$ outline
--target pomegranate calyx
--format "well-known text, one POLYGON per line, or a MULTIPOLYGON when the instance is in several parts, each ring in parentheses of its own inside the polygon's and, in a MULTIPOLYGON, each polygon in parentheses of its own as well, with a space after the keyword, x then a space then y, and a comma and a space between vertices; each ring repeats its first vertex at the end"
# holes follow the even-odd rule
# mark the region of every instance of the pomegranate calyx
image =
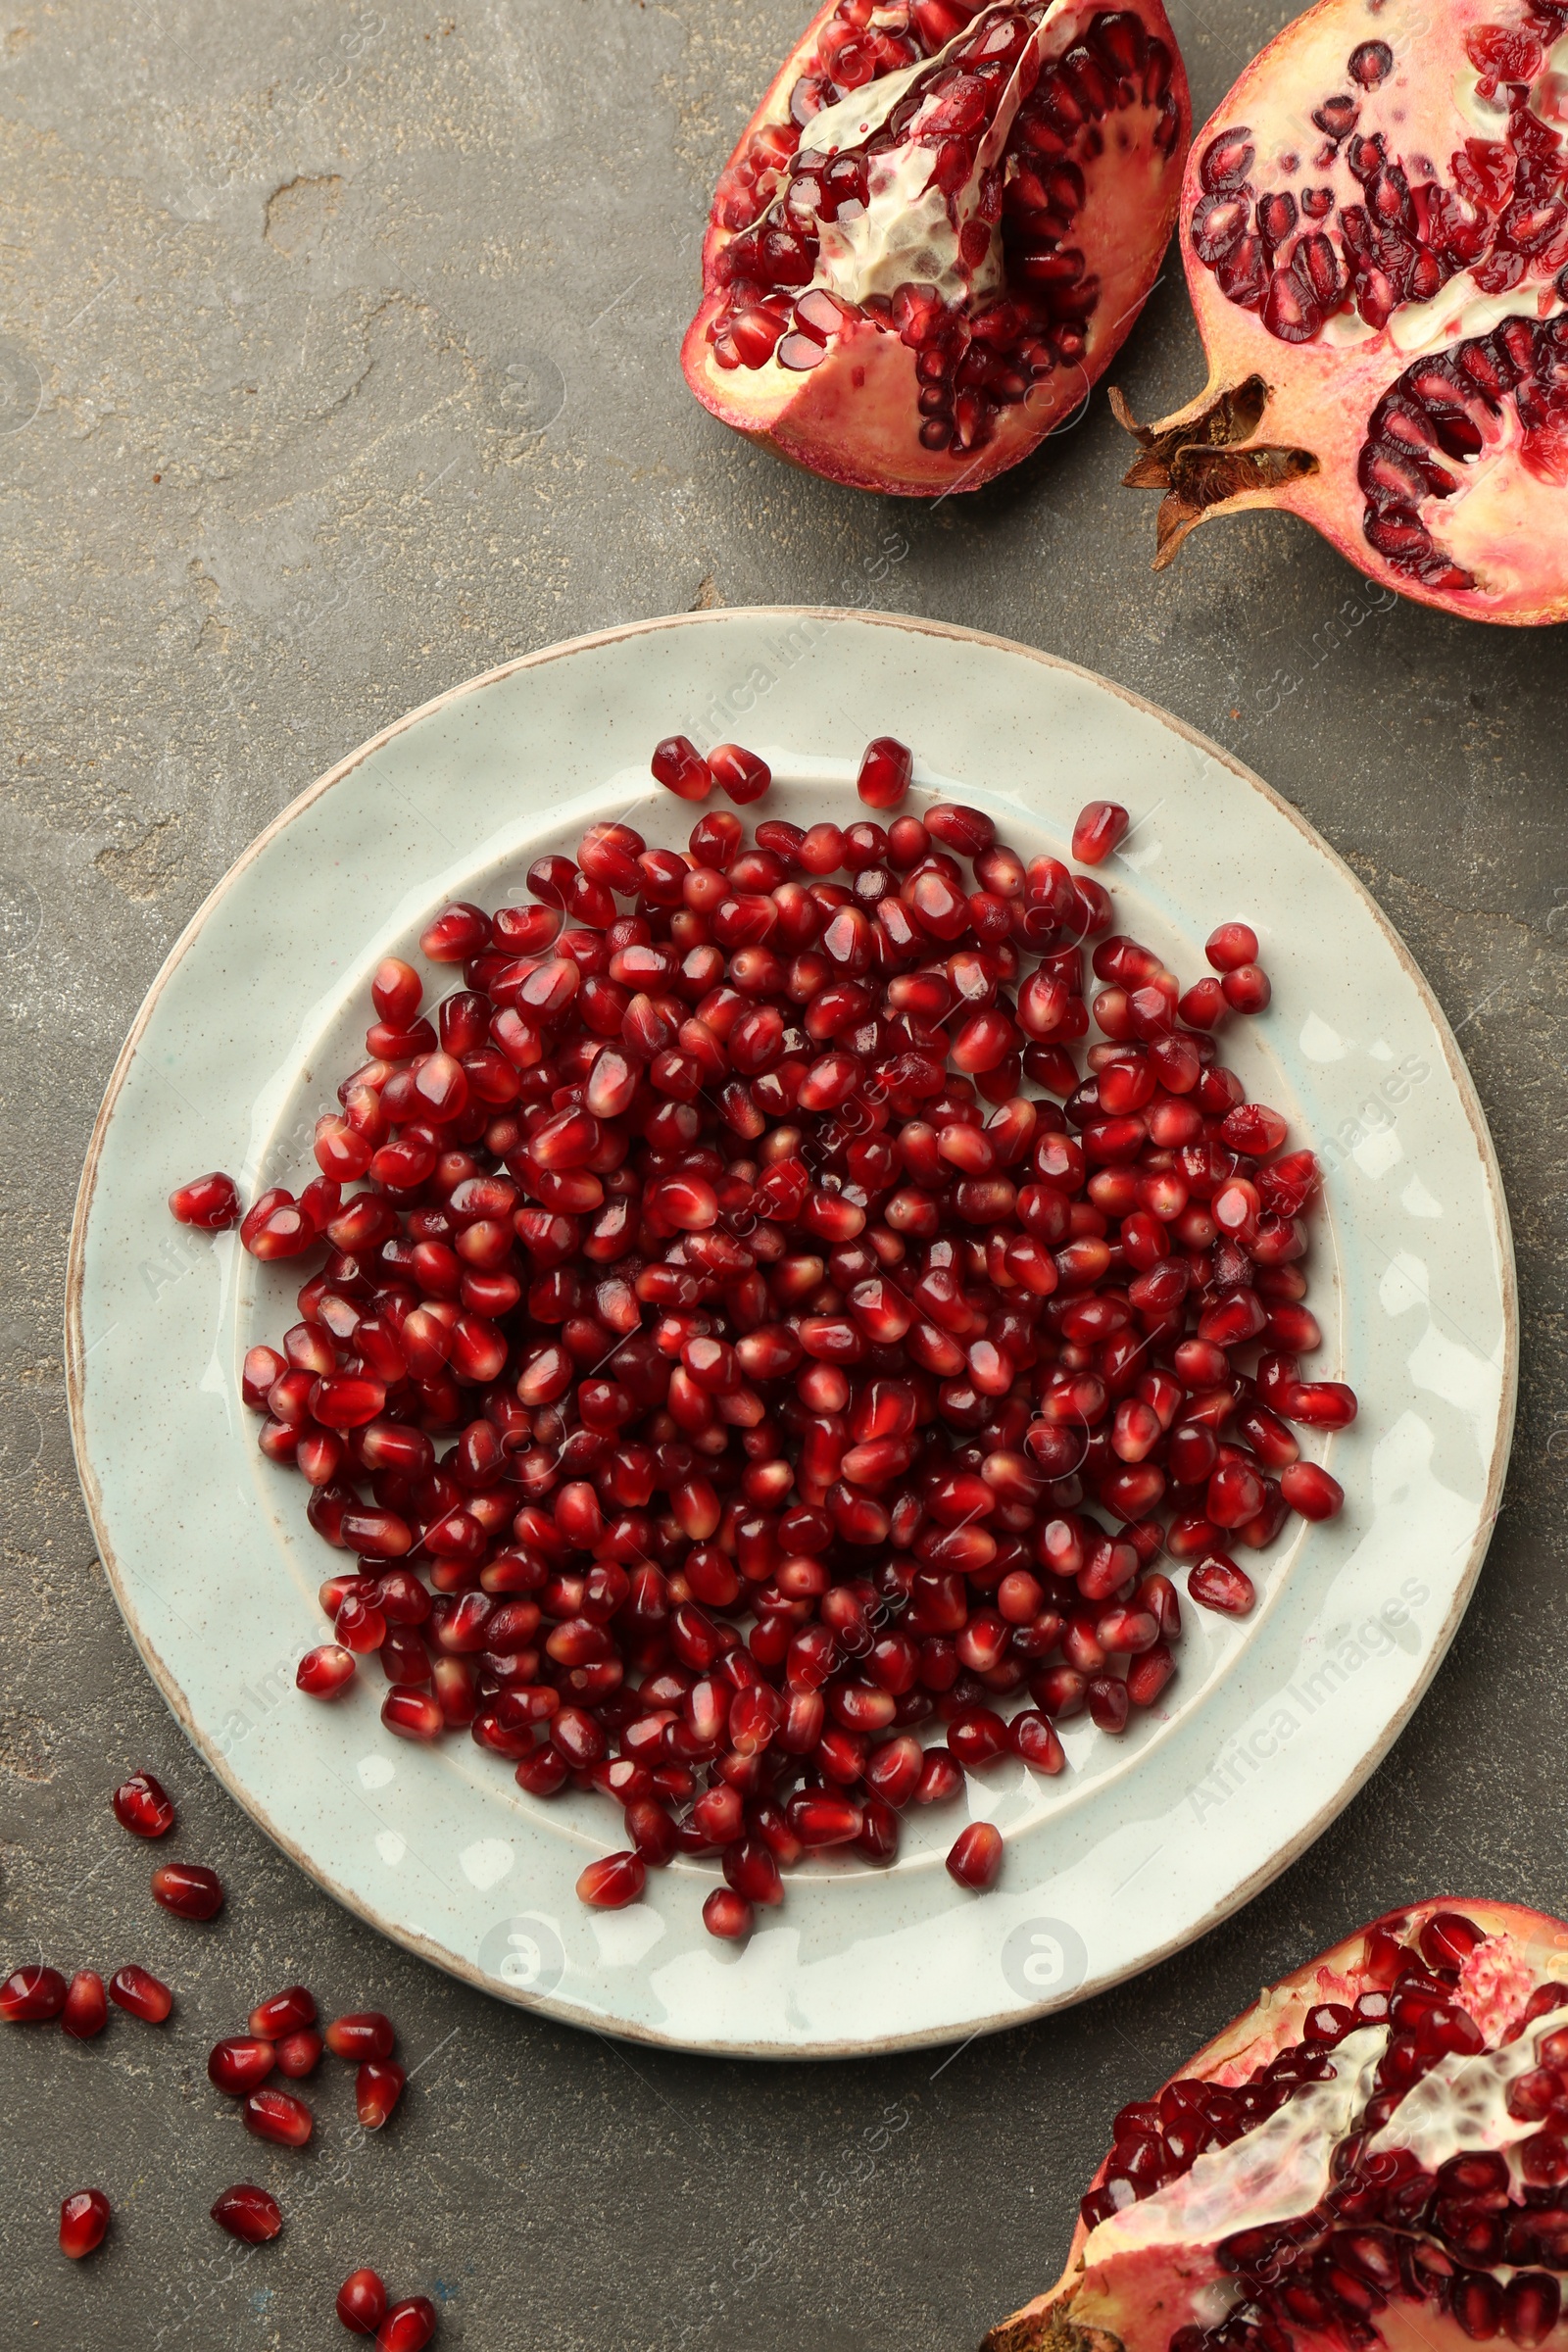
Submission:
POLYGON ((1269 392, 1260 375, 1222 389, 1195 414, 1189 410, 1156 425, 1139 425, 1118 387, 1109 388, 1109 402, 1117 420, 1140 445, 1140 454, 1123 477, 1123 486, 1160 488, 1166 492, 1156 515, 1156 552, 1151 567, 1159 571, 1172 563, 1188 533, 1216 510, 1264 501, 1287 483, 1319 471, 1319 460, 1311 451, 1252 443, 1250 438, 1261 422, 1269 392))

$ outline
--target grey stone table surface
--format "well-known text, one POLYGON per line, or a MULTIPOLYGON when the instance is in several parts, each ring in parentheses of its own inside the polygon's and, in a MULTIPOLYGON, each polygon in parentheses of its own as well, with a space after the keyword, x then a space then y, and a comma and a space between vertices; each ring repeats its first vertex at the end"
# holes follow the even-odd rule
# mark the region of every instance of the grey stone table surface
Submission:
MULTIPOLYGON (((120 2017, 94 2045, 40 2032, 0 2035, 0 2343, 58 2351, 334 2344, 335 2284, 360 2260, 441 2302, 443 2345, 701 2352, 950 2352, 1054 2276, 1106 2124, 1280 1970, 1398 1900, 1450 1889, 1568 1906, 1559 1725, 1568 1652, 1561 1524, 1568 1439, 1563 1322, 1568 924, 1560 632, 1486 630, 1380 598, 1305 527, 1272 516, 1210 527, 1167 576, 1150 576, 1151 504, 1117 486, 1126 447, 1099 395, 1076 426, 988 492, 918 511, 824 486, 732 438, 687 397, 676 365, 709 186, 802 17, 798 0, 454 0, 454 7, 14 0, 0 19, 0 501, 4 545, 0 982, 6 1008, 0 1139, 0 1863, 4 1956, 110 1968, 134 1955, 178 1984, 179 2022, 161 2035, 120 2017), (251 836, 317 774, 400 711, 513 654, 629 617, 725 604, 823 600, 881 605, 996 630, 1100 669, 1233 748, 1320 826, 1403 930, 1459 1033, 1496 1137, 1514 1220, 1524 1302, 1521 1410, 1506 1502, 1470 1619, 1415 1721, 1361 1796, 1284 1880, 1192 1951, 1072 2014, 945 2054, 771 2071, 621 2048, 493 2004, 377 1940, 282 1859, 195 1761, 139 1664, 97 1565, 71 1460, 61 1357, 63 1273, 75 1180, 99 1095, 136 1004, 185 919, 251 836), (397 2125, 350 2160, 347 2082, 328 2084, 317 2153, 296 2159, 246 2140, 204 2080, 204 2051, 266 1989, 303 1975, 334 2006, 384 2005, 421 2071, 397 2125), (147 1902, 147 1851, 114 1829, 107 1788, 146 1763, 178 1794, 177 1852, 217 1864, 232 1891, 220 1925, 197 1938, 147 1902), (292 2217, 283 2240, 244 2261, 206 2218, 213 2195, 235 2177, 279 2187, 292 2217), (106 2253, 70 2270, 54 2244, 59 2197, 93 2180, 120 2214, 106 2253), (907 553, 874 571, 888 531, 907 553)), ((1161 414, 1202 380, 1175 258, 1116 371, 1140 414, 1161 414)), ((1283 18, 1249 0, 1177 0, 1200 121, 1283 18)))

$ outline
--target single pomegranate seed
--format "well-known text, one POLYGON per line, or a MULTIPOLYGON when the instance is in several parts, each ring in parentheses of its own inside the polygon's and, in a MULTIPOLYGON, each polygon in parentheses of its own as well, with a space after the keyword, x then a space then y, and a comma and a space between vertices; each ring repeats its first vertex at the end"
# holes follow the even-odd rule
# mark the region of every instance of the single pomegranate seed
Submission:
POLYGON ((301 2147, 309 2143, 314 2127, 311 2111, 299 2098, 274 2086, 254 2089, 246 2098, 242 2112, 246 2129, 255 2135, 282 2145, 301 2147))
POLYGON ((129 1964, 116 1973, 108 1985, 109 1996, 119 2006, 146 2022, 160 2024, 167 2020, 172 2009, 172 1994, 166 1984, 139 1966, 129 1964))
POLYGON ((181 1863, 171 1863, 157 1867, 152 1875, 151 1887, 154 1898, 163 1907, 187 1920, 205 1922, 217 1916, 223 1906, 223 1889, 216 1873, 204 1866, 181 1863))
POLYGON ((1086 805, 1076 819, 1072 836, 1072 856, 1080 862, 1098 866, 1116 849, 1127 832, 1130 820, 1128 810, 1115 803, 1097 801, 1086 805))
POLYGON ((333 1643, 318 1646, 306 1654, 300 1661, 296 1675, 297 1688, 310 1695, 328 1699, 338 1696, 355 1678, 356 1666, 353 1654, 341 1645, 333 1643))
POLYGON ((393 2049, 395 2036, 390 2021, 380 2012, 349 2013, 329 2023, 324 2032, 324 2043, 334 2056, 354 2062, 386 2059, 393 2049))
POLYGON ((374 2333, 386 2312, 387 2296, 383 2282, 372 2269, 363 2268, 349 2275, 338 2291, 335 2307, 340 2323, 352 2332, 368 2335, 374 2333))
POLYGON ((655 779, 678 797, 688 801, 702 801, 711 792, 714 779, 709 764, 686 736, 673 736, 656 746, 651 764, 655 779))
POLYGON ((376 2337, 377 2352, 423 2352, 435 2330, 437 2315, 433 2304, 426 2297, 415 2297, 404 2300, 388 2310, 379 2327, 376 2337))
POLYGON ((1355 1419, 1358 1407, 1354 1392, 1345 1385, 1331 1382, 1298 1383, 1288 1387, 1281 1408, 1289 1418, 1306 1425, 1334 1429, 1346 1427, 1355 1419))
POLYGON ((1004 1854, 1004 1842, 1000 1832, 991 1824, 981 1822, 970 1824, 959 1834, 947 1857, 946 1866, 949 1873, 958 1885, 975 1891, 984 1891, 994 1885, 1000 1873, 1004 1854))
POLYGON ((91 2253, 102 2243, 110 2222, 112 2210, 108 2198, 101 2189, 93 2188, 78 2191, 66 2198, 61 2208, 59 2240, 62 2252, 73 2260, 79 2260, 91 2253))
POLYGON ((1255 1591, 1250 1576, 1225 1554, 1216 1552, 1201 1557, 1188 1575, 1188 1590, 1193 1598, 1205 1607, 1227 1615, 1244 1616, 1250 1612, 1255 1600, 1255 1591))
POLYGON ((638 1900, 643 1893, 647 1868, 639 1854, 628 1850, 613 1853, 588 1865, 577 1880, 576 1890, 580 1901, 594 1908, 622 1908, 638 1900))
POLYGON ((398 2101, 406 2082, 406 2072, 402 2066, 394 2062, 361 2064, 356 2079, 356 2104, 359 2121, 368 2130, 378 2130, 387 2121, 398 2101))
POLYGON ((242 1212, 239 1195, 232 1179, 222 1172, 214 1172, 191 1181, 172 1192, 169 1198, 169 1208, 177 1222, 206 1231, 229 1230, 240 1222, 242 1212))
POLYGON ((275 2062, 274 2044, 264 2036, 228 2037, 216 2043, 209 2055, 207 2071, 209 2079, 216 2088, 229 2096, 243 2096, 267 2079, 275 2062))
POLYGON ((102 1978, 93 1971, 79 1971, 72 1979, 61 2013, 61 2029, 71 2037, 81 2040, 93 2038, 104 2030, 107 2020, 107 1995, 102 1978))
POLYGON ((0 2020, 10 2023, 44 2022, 58 2017, 64 2008, 68 1991, 66 1981, 59 1972, 47 1966, 27 1965, 13 1972, 0 1986, 0 2020))
POLYGON ((878 737, 869 742, 862 756, 857 786, 858 796, 865 805, 879 808, 895 808, 906 795, 912 771, 912 756, 907 747, 891 737, 878 737))
POLYGON ((733 802, 739 805, 750 804, 764 796, 772 782, 771 769, 758 756, 734 744, 720 744, 709 757, 709 764, 714 780, 733 802))
POLYGON ((1306 1519, 1316 1521, 1335 1517, 1343 1506, 1345 1490, 1321 1465, 1305 1461, 1297 1461, 1284 1466, 1279 1475, 1280 1492, 1291 1508, 1306 1519))
POLYGON ((1249 962, 1227 971, 1221 982, 1221 989, 1226 1004, 1234 1010, 1250 1016, 1264 1011, 1271 1001, 1271 985, 1265 971, 1255 963, 1249 962))
POLYGON ((275 2042, 290 2034, 315 2025, 318 2017, 317 2003, 307 1986, 296 1984, 269 1997, 253 2008, 247 2021, 252 2036, 275 2042))
POLYGON ((267 2190, 251 2184, 239 2183, 222 2191, 210 2209, 212 2219, 230 2234, 248 2244, 261 2244, 275 2238, 282 2229, 282 2213, 276 2199, 267 2190))
POLYGON ((149 1772, 139 1771, 131 1776, 115 1790, 112 1800, 114 1812, 121 1825, 139 1837, 154 1838, 164 1836, 176 1820, 174 1806, 160 1783, 149 1772))
POLYGON ((729 1886, 713 1889, 705 1900, 702 1917, 708 1932, 717 1937, 728 1940, 744 1940, 752 1933, 755 1923, 755 1912, 752 1902, 729 1886))
POLYGON ((289 2079, 297 2080, 309 2077, 318 2064, 324 2046, 321 2035, 310 2028, 283 2036, 275 2045, 275 2060, 277 2071, 289 2079))

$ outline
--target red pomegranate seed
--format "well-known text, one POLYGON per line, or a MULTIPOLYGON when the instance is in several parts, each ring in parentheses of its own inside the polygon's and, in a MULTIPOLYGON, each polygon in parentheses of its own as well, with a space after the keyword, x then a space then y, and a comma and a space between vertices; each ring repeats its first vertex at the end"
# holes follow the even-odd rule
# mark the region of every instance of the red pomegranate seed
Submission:
POLYGON ((435 2330, 437 2315, 433 2304, 426 2297, 413 2297, 405 2300, 392 2307, 381 2322, 376 2337, 377 2352, 423 2352, 435 2330))
POLYGON ((301 1658, 296 1675, 296 1686, 309 1695, 328 1699, 338 1696, 355 1678, 356 1668, 353 1654, 340 1644, 321 1644, 301 1658))
POLYGON ((211 2208, 211 2218, 231 2235, 248 2244, 261 2244, 275 2238, 282 2229, 282 2213, 276 2199, 268 2191, 252 2184, 240 2183, 221 2192, 211 2208))
POLYGON ((708 1932, 716 1937, 727 1940, 744 1940, 754 1931, 755 1913, 752 1903, 741 1894, 726 1886, 712 1890, 705 1900, 702 1917, 708 1932))
POLYGON ((363 2268, 349 2275, 338 2291, 335 2308, 341 2324, 352 2332, 367 2335, 374 2333, 386 2312, 387 2296, 383 2282, 372 2269, 363 2268))
POLYGON ((0 2020, 10 2023, 47 2022, 61 2015, 68 1996, 67 1982, 58 1971, 43 1965, 26 1965, 13 1972, 0 1986, 0 2020))
POLYGON ((1218 925, 1205 942, 1205 956, 1212 968, 1222 974, 1234 972, 1244 966, 1255 964, 1259 947, 1256 931, 1242 921, 1229 921, 1218 925))
POLYGON ((93 2188, 78 2191, 67 2197, 62 2205, 59 2237, 62 2252, 73 2260, 79 2260, 96 2250, 102 2242, 110 2223, 112 2210, 108 2198, 101 2189, 93 2188))
POLYGON ((1255 1602, 1255 1589, 1248 1574, 1224 1553, 1214 1552, 1203 1556, 1188 1574, 1188 1590, 1193 1598, 1208 1608, 1230 1616, 1246 1616, 1255 1602))
POLYGON ((225 2038, 215 2044, 209 2056, 207 2069, 209 2080, 220 2092, 230 2096, 243 2096, 264 2082, 272 2070, 276 2055, 273 2042, 264 2037, 252 2035, 225 2038))
POLYGON ((1116 849, 1128 830, 1130 819, 1126 808, 1114 803, 1098 801, 1086 804, 1075 822, 1072 838, 1072 856, 1083 864, 1099 865, 1116 849))
POLYGON ((647 1868, 638 1853, 627 1850, 613 1853, 590 1864, 579 1876, 575 1886, 579 1899, 592 1908, 622 1908, 638 1900, 643 1893, 647 1868))
POLYGON ((893 737, 878 737, 869 742, 862 756, 857 786, 858 796, 865 805, 879 808, 895 808, 906 795, 912 771, 912 756, 909 749, 893 737))
POLYGON ((764 796, 772 782, 771 769, 757 755, 737 745, 725 743, 716 747, 709 756, 709 765, 714 780, 736 805, 750 804, 764 796))
POLYGON ((174 1806, 160 1783, 149 1772, 139 1771, 131 1776, 115 1790, 112 1800, 114 1812, 122 1827, 142 1838, 155 1838, 164 1836, 176 1820, 174 1806))
POLYGON ((246 2129, 257 2136, 283 2145, 302 2148, 312 2137, 314 2122, 310 2109, 297 2097, 273 2086, 255 2089, 246 2097, 242 2112, 246 2129))
POLYGON ((204 1866, 181 1863, 171 1863, 157 1867, 152 1875, 151 1886, 154 1899, 163 1907, 187 1920, 205 1922, 217 1916, 223 1906, 223 1889, 215 1872, 204 1866))
POLYGON ((309 1987, 296 1984, 266 1999, 251 2010, 248 2021, 249 2031, 253 2036, 275 2042, 287 2035, 315 2025, 318 2017, 317 2005, 309 1987))
POLYGON ((1343 1506, 1345 1490, 1321 1465, 1305 1461, 1296 1461, 1281 1469, 1279 1480, 1281 1494, 1290 1507, 1308 1520, 1317 1521, 1335 1517, 1343 1506))
POLYGON ((290 2080, 306 2079, 314 2072, 322 2054, 323 2044, 321 2035, 310 2028, 285 2035, 275 2045, 275 2061, 278 2072, 290 2080))
POLYGON ((947 1857, 946 1866, 949 1873, 959 1886, 975 1891, 985 1891, 995 1884, 1000 1873, 1004 1854, 1004 1843, 1001 1834, 993 1825, 981 1822, 970 1824, 959 1834, 947 1857))
POLYGON ((240 1222, 242 1212, 239 1195, 232 1179, 222 1172, 214 1172, 193 1180, 169 1195, 169 1207, 176 1221, 206 1231, 229 1230, 240 1222))
POLYGON ((107 1995, 102 1978, 93 1971, 79 1971, 72 1979, 60 2016, 62 2030, 71 2037, 80 2040, 93 2038, 104 2030, 107 2020, 107 1995))
POLYGON ((1355 1419, 1358 1407, 1354 1391, 1342 1384, 1330 1382, 1298 1383, 1288 1387, 1281 1408, 1289 1418, 1310 1426, 1334 1429, 1346 1427, 1355 1419))
POLYGON ((710 768, 688 738, 679 735, 662 741, 656 748, 650 764, 655 779, 678 797, 688 801, 702 801, 711 790, 714 779, 710 768))
POLYGON ((325 2047, 336 2057, 354 2062, 386 2059, 393 2049, 395 2037, 391 2023, 382 2012, 348 2013, 329 2023, 324 2031, 325 2047))
POLYGON ((171 1988, 138 1965, 127 1965, 115 1974, 108 1986, 109 1997, 119 2006, 146 2022, 160 2024, 170 2017, 173 2003, 171 1988))
POLYGON ((1250 1016, 1264 1011, 1271 1001, 1271 984, 1265 971, 1257 963, 1249 962, 1227 971, 1221 982, 1221 989, 1226 1004, 1234 1010, 1250 1016))
POLYGON ((406 2084, 405 2069, 394 2061, 361 2064, 356 2081, 356 2104, 359 2121, 368 2130, 378 2129, 388 2120, 406 2084))

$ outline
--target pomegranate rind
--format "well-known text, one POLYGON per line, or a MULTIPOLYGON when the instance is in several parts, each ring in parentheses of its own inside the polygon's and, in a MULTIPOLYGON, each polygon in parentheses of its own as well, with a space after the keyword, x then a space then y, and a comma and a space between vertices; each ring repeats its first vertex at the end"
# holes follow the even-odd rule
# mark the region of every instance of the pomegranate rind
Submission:
MULTIPOLYGON (((843 486, 916 498, 977 489, 1027 457, 1055 426, 1077 411, 1130 334, 1156 278, 1176 217, 1182 166, 1191 132, 1191 99, 1180 50, 1160 0, 1125 0, 1149 36, 1163 41, 1173 61, 1169 88, 1178 109, 1179 134, 1167 156, 1125 136, 1097 161, 1070 234, 1084 249, 1102 288, 1086 326, 1082 361, 1063 364, 997 418, 992 438, 971 452, 929 451, 920 441, 916 354, 892 332, 863 319, 850 320, 817 367, 794 375, 772 360, 759 369, 720 368, 710 333, 728 304, 717 274, 719 258, 738 232, 719 225, 715 201, 703 245, 704 297, 682 342, 681 367, 692 392, 716 418, 787 461, 843 486)), ((837 8, 828 0, 787 58, 742 133, 725 169, 733 172, 759 131, 790 122, 790 97, 837 8)), ((1046 17, 1050 58, 1064 55, 1102 8, 1057 2, 1046 17)), ((1152 124, 1155 110, 1140 110, 1152 124)))
MULTIPOLYGON (((1304 2015, 1319 2001, 1350 2004, 1375 1982, 1364 1967, 1366 1938, 1380 1929, 1413 1945, 1426 1923, 1439 1912, 1458 1912, 1481 1928, 1489 1941, 1477 1949, 1490 1958, 1470 1971, 1470 1983, 1501 1989, 1509 2018, 1519 2011, 1512 1989, 1522 1965, 1534 1984, 1568 1981, 1568 1923, 1524 1907, 1446 1895, 1383 1915, 1273 1985, 1184 2064, 1169 2082, 1199 2080, 1234 2086, 1301 2039, 1304 2015)), ((1159 2247, 1088 2268, 1084 2256, 1091 2230, 1080 2216, 1060 2279, 986 2333, 980 2352, 1164 2352, 1174 2331, 1195 2319, 1201 2290, 1223 2275, 1210 2246, 1159 2247)), ((1421 2306, 1418 2328, 1395 2300, 1377 2318, 1387 2352, 1445 2352, 1470 2341, 1452 2319, 1421 2306)), ((1088 2185, 1091 2191, 1104 2181, 1111 2160, 1108 2151, 1088 2185)), ((1302 2328, 1301 2340, 1320 2340, 1302 2328)), ((1148 2095, 1156 2102, 1166 2083, 1148 2095)))
MULTIPOLYGON (((1434 586, 1387 560, 1365 534, 1366 500, 1357 471, 1372 411, 1417 356, 1439 356, 1512 317, 1534 321, 1564 309, 1553 289, 1556 242, 1545 270, 1532 269, 1510 295, 1481 302, 1461 270, 1428 304, 1400 303, 1382 330, 1362 336, 1353 305, 1347 310, 1352 341, 1286 343, 1266 329, 1258 312, 1230 301, 1193 245, 1193 219, 1203 196, 1202 162, 1212 138, 1246 124, 1264 175, 1283 152, 1299 156, 1299 181, 1334 184, 1340 198, 1361 196, 1340 160, 1316 167, 1313 106, 1347 85, 1347 57, 1371 34, 1393 47, 1396 67, 1363 107, 1362 131, 1387 126, 1394 152, 1433 159, 1439 173, 1481 126, 1455 94, 1477 82, 1466 37, 1524 18, 1495 0, 1448 0, 1435 13, 1416 0, 1387 0, 1374 16, 1364 0, 1320 0, 1260 51, 1193 140, 1178 210, 1183 265, 1211 373, 1201 395, 1157 422, 1140 427, 1113 392, 1118 416, 1144 447, 1125 483, 1166 490, 1157 524, 1155 569, 1166 567, 1193 527, 1213 517, 1269 508, 1300 515, 1370 580, 1411 600, 1474 618, 1512 625, 1544 625, 1568 616, 1568 505, 1554 523, 1548 502, 1568 492, 1568 437, 1523 462, 1511 408, 1477 472, 1449 499, 1429 498, 1419 511, 1439 550, 1474 575, 1472 587, 1434 586)), ((1533 25, 1548 49, 1543 80, 1560 82, 1542 24, 1533 25)))

